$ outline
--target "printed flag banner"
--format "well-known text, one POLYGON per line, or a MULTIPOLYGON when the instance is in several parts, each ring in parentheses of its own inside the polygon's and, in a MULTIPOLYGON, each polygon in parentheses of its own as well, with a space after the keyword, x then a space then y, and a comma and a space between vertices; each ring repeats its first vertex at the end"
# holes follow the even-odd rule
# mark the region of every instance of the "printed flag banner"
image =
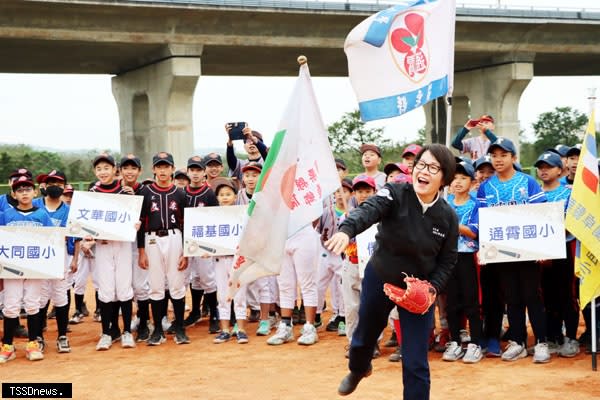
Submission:
POLYGON ((240 241, 239 249, 234 258, 230 279, 230 297, 232 298, 241 285, 249 283, 262 276, 279 274, 286 240, 291 236, 320 216, 323 211, 323 201, 340 186, 339 178, 328 140, 327 132, 316 100, 307 63, 300 67, 299 76, 280 125, 280 129, 276 134, 259 178, 256 191, 248 207, 248 220, 240 241))
POLYGON ((379 12, 360 23, 347 36, 344 47, 348 61, 349 78, 358 99, 362 120, 368 121, 399 116, 419 107, 436 98, 452 93, 454 60, 455 0, 406 0, 395 6, 379 12))
POLYGON ((595 133, 595 117, 594 112, 592 112, 583 142, 577 170, 574 181, 572 192, 567 210, 565 224, 568 231, 572 234, 596 256, 600 256, 600 199, 599 180, 595 133))
POLYGON ((0 227, 0 278, 19 279, 63 279, 66 260, 65 228, 55 227, 0 227))
POLYGON ((600 267, 597 262, 600 255, 600 200, 599 179, 595 133, 595 113, 592 111, 584 138, 569 204, 567 210, 565 224, 567 230, 577 238, 578 242, 576 256, 576 274, 581 278, 580 285, 580 301, 583 306, 599 295, 600 281, 600 267))
POLYGON ((575 273, 580 279, 580 289, 579 293, 580 303, 582 309, 596 297, 600 296, 600 264, 597 257, 593 254, 579 241, 577 241, 575 261, 575 273))
POLYGON ((135 225, 139 221, 143 196, 75 191, 70 208, 67 223, 68 236, 83 238, 90 236, 95 239, 111 240, 132 242, 136 240, 137 231, 135 225))

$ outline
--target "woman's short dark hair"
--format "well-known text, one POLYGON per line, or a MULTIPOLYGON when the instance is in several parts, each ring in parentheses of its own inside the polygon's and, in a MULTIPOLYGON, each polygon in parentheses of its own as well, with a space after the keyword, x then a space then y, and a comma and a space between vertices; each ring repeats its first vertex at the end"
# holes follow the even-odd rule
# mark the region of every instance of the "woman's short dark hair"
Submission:
POLYGON ((424 153, 424 152, 429 151, 440 164, 442 175, 442 186, 450 185, 454 178, 456 167, 456 162, 453 154, 445 145, 435 143, 433 144, 428 144, 423 146, 421 150, 416 156, 414 162, 414 166, 418 162, 424 153))

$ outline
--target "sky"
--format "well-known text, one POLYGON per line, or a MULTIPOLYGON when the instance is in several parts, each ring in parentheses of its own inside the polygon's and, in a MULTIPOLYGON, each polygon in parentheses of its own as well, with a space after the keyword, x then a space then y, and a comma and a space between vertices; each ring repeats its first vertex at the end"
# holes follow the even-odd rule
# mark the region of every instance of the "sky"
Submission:
MULTIPOLYGON (((111 91, 111 76, 101 75, 0 74, 0 143, 19 143, 62 150, 97 149, 119 150, 119 129, 118 110, 111 91)), ((254 129, 262 133, 268 144, 276 132, 296 77, 225 77, 201 76, 196 87, 193 109, 195 148, 225 147, 226 137, 223 127, 226 122, 245 121, 254 129)), ((600 97, 600 76, 587 77, 535 77, 524 91, 519 104, 519 118, 522 129, 531 134, 531 125, 542 112, 550 111, 559 106, 569 106, 584 113, 588 113, 587 88, 596 87, 600 97)), ((313 77, 313 83, 325 124, 328 125, 340 119, 343 114, 357 109, 357 102, 347 77, 331 78, 313 77)), ((367 126, 385 128, 385 136, 395 141, 408 141, 416 138, 417 131, 425 125, 425 115, 421 108, 400 117, 372 122, 367 126)), ((521 1, 500 0, 501 6, 559 7, 565 0, 521 1)), ((568 2, 569 8, 590 7, 600 10, 598 0, 574 0, 568 2)), ((476 0, 468 4, 498 5, 498 0, 476 0)))

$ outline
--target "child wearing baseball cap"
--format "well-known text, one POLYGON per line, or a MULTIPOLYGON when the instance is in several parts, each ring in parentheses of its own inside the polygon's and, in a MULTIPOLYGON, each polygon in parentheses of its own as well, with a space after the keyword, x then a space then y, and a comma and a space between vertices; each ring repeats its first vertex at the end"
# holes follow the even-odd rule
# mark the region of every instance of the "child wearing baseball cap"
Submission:
POLYGON ((448 201, 457 214, 459 223, 458 252, 457 263, 448 282, 446 290, 447 299, 446 310, 450 340, 447 344, 442 359, 446 361, 455 361, 462 358, 464 363, 477 363, 482 359, 483 355, 480 343, 482 332, 482 324, 479 300, 479 283, 477 266, 475 262, 475 253, 478 249, 477 201, 469 194, 471 184, 475 177, 474 169, 470 161, 462 161, 457 163, 453 184, 454 194, 452 199, 448 201), (461 321, 463 315, 468 319, 469 323, 471 341, 464 350, 461 340, 460 332, 462 327, 461 321))
MULTIPOLYGON (((352 239, 344 252, 344 257, 342 273, 342 291, 344 303, 346 326, 346 335, 350 344, 358 322, 358 312, 360 303, 361 285, 361 279, 359 271, 356 239, 352 239)), ((370 176, 362 174, 354 178, 352 182, 352 189, 358 206, 376 193, 376 181, 370 176)), ((377 357, 381 354, 377 345, 374 351, 374 357, 377 357)), ((348 214, 348 212, 340 218, 340 224, 344 221, 348 214)))
MULTIPOLYGON (((245 329, 247 309, 246 295, 247 287, 241 287, 237 292, 233 300, 227 299, 228 287, 228 280, 229 270, 232 264, 234 256, 232 255, 214 257, 216 284, 217 282, 218 311, 221 331, 213 340, 213 343, 218 344, 224 343, 230 340, 236 334, 238 344, 246 344, 249 340, 245 329), (236 319, 237 331, 233 332, 230 331, 230 323, 232 304, 232 300, 236 319)), ((220 207, 236 205, 237 197, 237 189, 234 183, 228 178, 220 177, 213 180, 212 182, 220 207)))
MULTIPOLYGON (((579 320, 579 309, 577 299, 574 295, 575 280, 573 255, 575 247, 575 237, 567 232, 566 239, 566 258, 546 261, 542 270, 542 288, 544 293, 553 295, 544 296, 544 301, 547 321, 548 341, 549 348, 564 357, 573 357, 579 353, 579 343, 576 339, 579 320), (563 336, 562 329, 564 323, 566 336, 563 336)), ((542 182, 542 187, 549 202, 558 201, 564 201, 565 213, 572 192, 570 186, 561 185, 559 180, 561 176, 563 163, 558 153, 547 151, 540 155, 534 165, 536 167, 538 176, 542 182)))
POLYGON ((402 157, 403 160, 402 163, 407 166, 411 174, 413 169, 414 161, 417 155, 422 149, 421 145, 416 144, 412 143, 414 144, 410 144, 403 150, 402 157))
POLYGON ((469 119, 453 139, 451 145, 462 153, 462 154, 468 154, 473 161, 487 154, 490 144, 496 141, 497 137, 493 134, 494 126, 494 118, 489 115, 483 115, 478 119, 469 119), (476 128, 479 132, 478 135, 470 138, 464 139, 467 134, 476 128))
MULTIPOLYGON (((487 278, 501 283, 504 290, 511 335, 511 340, 502 355, 502 361, 514 361, 527 356, 527 344, 525 310, 527 310, 536 341, 533 359, 535 363, 545 363, 551 360, 547 343, 546 319, 541 292, 541 279, 539 265, 531 260, 506 263, 496 263, 485 266, 489 274, 496 275, 487 278)), ((510 139, 503 137, 499 137, 490 146, 488 150, 495 171, 494 175, 480 185, 477 196, 480 207, 486 207, 547 202, 547 197, 539 185, 531 176, 515 170, 514 164, 516 160, 516 148, 510 139)), ((488 352, 492 342, 498 339, 502 315, 493 318, 501 318, 486 325, 486 329, 491 326, 488 336, 488 352)))
POLYGON ((376 191, 380 188, 385 184, 386 180, 386 175, 378 169, 380 164, 382 160, 381 155, 381 149, 377 145, 370 143, 366 143, 360 146, 361 160, 364 170, 363 175, 373 178, 376 184, 376 191))
MULTIPOLYGON (((4 278, 4 307, 2 311, 3 315, 4 335, 0 352, 0 364, 16 359, 16 351, 13 342, 16 330, 19 325, 19 316, 22 304, 27 314, 28 342, 25 348, 26 358, 31 361, 43 360, 44 356, 37 338, 42 336, 42 324, 39 307, 43 280, 37 279, 10 279, 4 278)), ((4 210, 4 222, 6 226, 52 227, 53 223, 45 209, 33 206, 33 199, 35 195, 35 184, 28 175, 20 175, 11 182, 11 189, 16 201, 15 207, 4 210)))

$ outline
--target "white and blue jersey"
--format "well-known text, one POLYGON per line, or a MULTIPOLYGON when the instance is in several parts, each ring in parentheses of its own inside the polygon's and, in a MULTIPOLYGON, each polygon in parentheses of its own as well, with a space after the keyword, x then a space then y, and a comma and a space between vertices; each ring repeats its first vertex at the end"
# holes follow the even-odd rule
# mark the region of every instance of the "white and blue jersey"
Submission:
MULTIPOLYGON (((48 210, 45 206, 45 201, 44 203, 44 207, 49 215, 54 227, 66 227, 70 208, 67 204, 63 202, 56 210, 52 211, 48 210)), ((74 254, 75 242, 75 238, 71 237, 66 237, 66 244, 67 254, 72 255, 74 254)))
POLYGON ((10 208, 4 212, 4 218, 6 226, 39 227, 45 226, 50 227, 54 226, 48 214, 44 208, 39 208, 33 207, 29 210, 25 211, 14 208, 10 208))
POLYGON ((521 172, 515 171, 514 175, 507 181, 500 181, 496 174, 491 177, 480 185, 477 195, 477 200, 481 207, 487 207, 524 204, 533 203, 541 203, 547 201, 546 196, 537 182, 531 176, 521 172))
MULTIPOLYGON (((572 190, 570 186, 563 186, 561 185, 555 189, 545 192, 548 202, 552 202, 565 201, 564 205, 565 215, 567 210, 571 192, 572 190)), ((566 242, 568 242, 575 239, 575 237, 567 231, 566 234, 566 242)))
MULTIPOLYGON (((458 223, 466 226, 477 235, 478 233, 478 208, 476 200, 471 197, 463 204, 457 205, 453 196, 451 200, 449 198, 448 202, 455 211, 458 217, 458 223)), ((461 234, 458 237, 458 244, 457 251, 460 253, 475 253, 478 249, 478 240, 470 238, 461 234)))
POLYGON ((7 210, 7 209, 14 208, 14 206, 18 204, 16 200, 13 198, 9 197, 9 194, 2 194, 4 195, 0 195, 0 212, 3 212, 7 210))

